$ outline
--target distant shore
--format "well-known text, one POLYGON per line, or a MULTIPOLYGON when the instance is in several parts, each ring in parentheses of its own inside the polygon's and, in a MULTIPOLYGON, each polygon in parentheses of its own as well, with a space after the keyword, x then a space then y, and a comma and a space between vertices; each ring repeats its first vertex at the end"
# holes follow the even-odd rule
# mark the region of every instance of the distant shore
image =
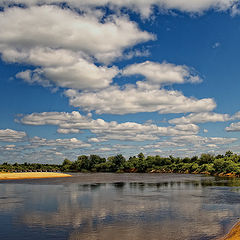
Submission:
POLYGON ((223 237, 217 240, 239 240, 240 238, 240 222, 238 222, 238 224, 237 222, 229 232, 228 234, 223 237))
POLYGON ((0 180, 4 180, 23 179, 32 179, 47 178, 51 178, 68 177, 72 177, 70 176, 72 175, 63 173, 47 172, 26 172, 22 173, 0 173, 0 180))

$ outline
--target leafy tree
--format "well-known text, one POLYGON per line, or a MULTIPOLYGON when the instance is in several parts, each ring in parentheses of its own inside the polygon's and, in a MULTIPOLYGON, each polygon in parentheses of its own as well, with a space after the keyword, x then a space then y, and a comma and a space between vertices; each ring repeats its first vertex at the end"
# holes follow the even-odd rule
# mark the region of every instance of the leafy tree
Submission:
POLYGON ((215 172, 219 173, 224 172, 225 162, 226 161, 222 158, 214 160, 213 165, 213 166, 215 170, 215 172))
POLYGON ((226 157, 231 157, 233 154, 233 152, 229 150, 229 152, 228 150, 225 154, 226 157))
POLYGON ((72 163, 70 160, 66 159, 65 158, 62 164, 63 166, 67 165, 71 165, 72 163))
POLYGON ((205 164, 209 164, 213 162, 214 160, 214 156, 208 153, 205 153, 201 154, 200 158, 198 160, 198 164, 200 165, 205 164))
POLYGON ((112 167, 114 171, 121 170, 125 169, 124 168, 124 167, 126 160, 123 156, 122 154, 119 154, 115 156, 109 158, 109 160, 112 164, 112 167))
POLYGON ((138 157, 140 161, 143 161, 145 158, 144 154, 142 152, 138 154, 138 157))

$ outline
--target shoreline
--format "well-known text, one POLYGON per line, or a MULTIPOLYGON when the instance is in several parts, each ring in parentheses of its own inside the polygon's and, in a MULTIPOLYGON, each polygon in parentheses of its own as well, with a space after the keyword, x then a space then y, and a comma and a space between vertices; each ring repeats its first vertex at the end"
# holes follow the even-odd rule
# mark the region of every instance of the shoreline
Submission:
POLYGON ((0 180, 12 180, 29 179, 33 179, 50 178, 55 178, 68 177, 72 177, 72 175, 63 173, 47 172, 25 172, 23 173, 0 173, 0 180))
POLYGON ((240 221, 236 223, 230 230, 227 234, 219 239, 216 240, 239 240, 240 238, 240 221))

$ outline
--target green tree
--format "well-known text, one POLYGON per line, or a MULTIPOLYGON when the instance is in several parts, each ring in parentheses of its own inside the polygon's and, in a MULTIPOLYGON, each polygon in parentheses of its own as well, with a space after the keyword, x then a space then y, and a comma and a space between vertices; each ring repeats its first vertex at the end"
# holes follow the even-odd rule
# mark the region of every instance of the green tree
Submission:
POLYGON ((228 150, 225 154, 226 157, 231 157, 233 154, 233 152, 229 150, 229 152, 228 150))
POLYGON ((198 164, 200 165, 205 164, 209 164, 213 162, 214 160, 214 156, 208 153, 205 153, 201 154, 200 158, 198 160, 198 164))

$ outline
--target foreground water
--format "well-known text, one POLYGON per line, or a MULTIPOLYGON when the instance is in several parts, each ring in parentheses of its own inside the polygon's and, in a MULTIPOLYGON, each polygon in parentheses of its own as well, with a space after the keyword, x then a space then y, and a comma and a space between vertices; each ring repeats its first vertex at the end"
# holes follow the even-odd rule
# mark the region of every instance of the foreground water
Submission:
POLYGON ((46 240, 50 239, 113 240, 156 240, 202 240, 215 239, 225 234, 240 217, 240 179, 234 179, 218 178, 194 175, 168 174, 74 174, 73 178, 56 179, 0 181, 0 239, 26 240, 31 239, 46 240))

